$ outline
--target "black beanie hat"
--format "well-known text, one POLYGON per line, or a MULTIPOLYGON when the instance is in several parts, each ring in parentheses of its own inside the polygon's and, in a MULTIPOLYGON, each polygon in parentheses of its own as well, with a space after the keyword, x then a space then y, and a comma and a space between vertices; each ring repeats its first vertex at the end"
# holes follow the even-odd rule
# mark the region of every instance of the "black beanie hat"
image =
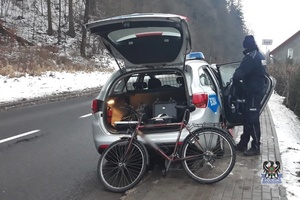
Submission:
POLYGON ((245 36, 243 43, 243 47, 246 49, 252 49, 257 48, 257 47, 254 37, 252 35, 249 35, 245 36))

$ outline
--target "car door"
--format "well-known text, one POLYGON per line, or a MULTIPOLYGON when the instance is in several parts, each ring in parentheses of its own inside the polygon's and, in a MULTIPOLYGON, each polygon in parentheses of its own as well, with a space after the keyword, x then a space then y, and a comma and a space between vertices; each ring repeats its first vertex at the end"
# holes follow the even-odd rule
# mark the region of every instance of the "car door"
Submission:
MULTIPOLYGON (((220 64, 216 65, 218 73, 218 78, 220 85, 222 93, 222 97, 223 109, 226 120, 229 124, 235 126, 242 125, 243 123, 243 108, 244 100, 242 96, 243 95, 239 96, 238 95, 234 96, 232 94, 233 87, 232 80, 233 73, 234 73, 237 67, 239 67, 240 63, 241 62, 232 62, 234 63, 220 64)), ((270 98, 276 84, 276 79, 271 76, 267 76, 265 77, 266 83, 266 89, 264 97, 261 102, 262 108, 260 112, 261 113, 264 109, 269 99, 270 98)))

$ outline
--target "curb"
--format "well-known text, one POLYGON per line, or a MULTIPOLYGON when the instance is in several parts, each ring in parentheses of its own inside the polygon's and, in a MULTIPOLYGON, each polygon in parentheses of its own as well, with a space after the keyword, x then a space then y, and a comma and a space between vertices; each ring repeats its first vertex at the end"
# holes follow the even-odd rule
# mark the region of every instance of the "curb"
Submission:
POLYGON ((282 163, 280 152, 280 150, 277 134, 275 127, 275 126, 272 115, 268 106, 267 105, 266 109, 268 113, 270 122, 271 124, 271 132, 273 133, 275 150, 275 155, 276 161, 280 161, 278 162, 282 163))

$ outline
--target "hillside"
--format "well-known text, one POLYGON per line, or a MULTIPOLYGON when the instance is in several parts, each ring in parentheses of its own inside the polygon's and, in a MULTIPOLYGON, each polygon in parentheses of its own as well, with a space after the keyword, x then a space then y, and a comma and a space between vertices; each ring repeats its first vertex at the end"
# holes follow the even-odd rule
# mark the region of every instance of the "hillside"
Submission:
POLYGON ((1 1, 0 20, 0 52, 0 73, 5 75, 4 71, 13 68, 12 71, 28 72, 34 75, 42 68, 49 70, 62 69, 67 69, 71 68, 71 70, 88 69, 94 66, 107 69, 107 61, 103 62, 102 60, 107 57, 96 39, 88 34, 85 36, 83 25, 86 21, 90 21, 118 15, 131 13, 152 12, 174 13, 187 16, 189 20, 192 39, 192 43, 193 51, 203 51, 208 62, 224 62, 241 60, 241 42, 246 31, 239 1, 235 0, 202 0, 201 2, 196 0, 176 0, 172 1, 164 0, 153 0, 150 5, 148 0, 125 0, 121 1, 113 0, 108 1, 86 0, 70 0, 66 1, 58 0, 40 0, 5 0, 1 1), (80 50, 85 40, 84 55, 80 50), (49 25, 49 18, 52 22, 49 25), (50 13, 47 11, 50 7, 50 13), (51 24, 51 32, 49 29, 51 24), (72 5, 70 10, 69 5, 72 5))

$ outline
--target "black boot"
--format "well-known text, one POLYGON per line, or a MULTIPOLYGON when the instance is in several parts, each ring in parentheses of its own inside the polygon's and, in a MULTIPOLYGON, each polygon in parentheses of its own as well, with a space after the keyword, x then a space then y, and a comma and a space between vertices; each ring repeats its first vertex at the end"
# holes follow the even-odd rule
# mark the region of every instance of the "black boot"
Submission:
POLYGON ((238 144, 235 146, 235 150, 238 151, 243 152, 247 150, 247 147, 242 146, 238 144))
POLYGON ((244 151, 244 156, 251 156, 260 155, 260 149, 258 148, 254 148, 252 147, 248 150, 244 151))

